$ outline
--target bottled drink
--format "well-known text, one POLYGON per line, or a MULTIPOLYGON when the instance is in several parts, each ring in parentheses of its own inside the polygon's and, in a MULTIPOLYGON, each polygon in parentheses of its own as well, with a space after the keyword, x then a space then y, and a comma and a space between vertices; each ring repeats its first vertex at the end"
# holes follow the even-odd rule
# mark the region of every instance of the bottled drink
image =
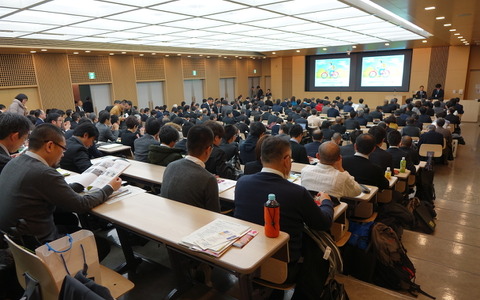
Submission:
POLYGON ((402 160, 400 162, 400 173, 405 173, 406 169, 406 162, 405 157, 402 157, 402 160))
POLYGON ((391 172, 390 167, 387 167, 385 174, 385 176, 389 181, 391 178, 391 172))
POLYGON ((268 194, 268 200, 264 205, 265 235, 272 238, 278 237, 280 230, 280 226, 279 222, 280 216, 280 206, 276 199, 275 194, 268 194))

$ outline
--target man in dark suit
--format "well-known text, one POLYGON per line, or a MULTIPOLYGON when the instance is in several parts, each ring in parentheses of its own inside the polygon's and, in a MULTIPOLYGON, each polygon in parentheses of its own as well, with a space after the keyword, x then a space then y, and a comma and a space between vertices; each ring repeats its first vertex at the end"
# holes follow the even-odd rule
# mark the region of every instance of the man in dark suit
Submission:
POLYGON ((290 144, 292 152, 292 158, 294 162, 309 164, 309 159, 308 159, 306 150, 304 146, 300 144, 304 135, 303 130, 303 128, 298 124, 294 124, 290 130, 290 144))
POLYGON ((355 130, 351 132, 350 133, 349 135, 351 143, 340 147, 340 150, 342 157, 351 156, 352 156, 355 154, 355 150, 354 145, 358 136, 362 134, 362 131, 360 130, 355 130))
POLYGON ((407 153, 408 153, 411 158, 414 165, 418 165, 420 162, 418 151, 418 150, 413 144, 412 138, 409 136, 403 136, 401 140, 401 142, 400 149, 407 153))
POLYGON ((406 160, 406 169, 410 170, 411 174, 416 174, 416 169, 414 165, 413 160, 408 153, 404 151, 399 148, 401 141, 401 133, 397 131, 393 131, 388 134, 387 139, 390 146, 386 151, 387 153, 391 154, 392 158, 392 163, 394 168, 400 168, 400 163, 403 158, 406 160))
POLYGON ((5 166, 11 159, 10 153, 16 152, 23 144, 28 137, 28 134, 32 124, 26 117, 21 115, 9 113, 1 113, 0 116, 0 174, 5 166))
POLYGON ((406 120, 406 125, 402 130, 402 135, 405 136, 416 137, 420 137, 421 131, 416 125, 415 127, 415 119, 412 117, 411 117, 406 120))
MULTIPOLYGON (((242 176, 237 182, 235 190, 235 204, 234 217, 258 224, 264 225, 264 205, 268 198, 268 195, 274 193, 277 201, 280 205, 280 229, 290 235, 289 243, 290 260, 288 267, 287 282, 296 282, 300 275, 309 275, 298 272, 301 270, 299 261, 302 255, 302 248, 306 248, 302 238, 302 233, 305 223, 310 229, 321 230, 327 230, 331 226, 333 214, 333 206, 327 193, 318 193, 321 204, 316 204, 307 190, 301 186, 287 181, 291 167, 291 150, 287 141, 277 137, 267 137, 262 144, 261 157, 263 168, 260 173, 242 176), (254 186, 255 191, 251 192, 254 186)), ((292 299, 307 299, 304 294, 305 289, 310 290, 309 286, 299 281, 296 287, 292 299)), ((303 266, 314 264, 314 262, 307 260, 308 256, 304 257, 303 266)))
POLYGON ((441 87, 443 86, 441 84, 437 84, 436 83, 435 88, 432 93, 431 99, 434 99, 443 100, 444 96, 444 91, 441 87))
POLYGON ((383 120, 383 115, 381 109, 382 111, 382 106, 377 106, 375 111, 371 112, 370 115, 373 119, 378 119, 383 120))
POLYGON ((316 157, 316 155, 318 151, 318 147, 321 145, 323 137, 322 131, 319 129, 317 129, 313 131, 312 136, 313 141, 309 143, 304 146, 307 152, 307 156, 312 157, 316 157))
POLYGON ((427 97, 427 93, 428 92, 424 91, 424 87, 422 84, 419 88, 419 89, 415 94, 415 99, 426 99, 427 97))
POLYGON ((40 243, 52 241, 62 236, 55 224, 53 215, 58 206, 64 211, 81 213, 87 212, 92 208, 106 201, 113 192, 121 187, 121 179, 116 177, 103 187, 82 195, 76 193, 72 187, 66 183, 64 178, 56 169, 66 148, 66 143, 61 129, 51 124, 42 124, 34 129, 29 138, 29 149, 26 153, 11 161, 4 168, 0 176, 0 225, 0 229, 4 230, 17 225, 19 219, 25 220, 25 226, 17 227, 20 235, 34 235, 40 243))
POLYGON ((343 120, 342 117, 336 117, 335 120, 335 124, 330 127, 334 132, 339 132, 337 133, 344 134, 346 132, 346 128, 342 123, 343 120))
POLYGON ((356 152, 353 156, 343 157, 343 167, 348 173, 354 177, 358 183, 376 186, 380 189, 387 189, 389 186, 389 181, 385 178, 383 170, 369 160, 369 156, 375 148, 375 138, 370 134, 362 134, 356 139, 355 148, 356 152))
POLYGON ((369 129, 368 133, 374 136, 375 140, 376 146, 373 152, 369 156, 370 161, 380 167, 384 172, 388 166, 393 173, 392 157, 391 155, 384 150, 380 148, 385 141, 386 134, 386 130, 379 126, 375 126, 369 129))
POLYGON ((266 128, 264 124, 260 122, 253 122, 250 126, 250 132, 248 136, 244 142, 240 144, 239 148, 240 152, 240 158, 243 164, 245 164, 248 162, 256 160, 255 150, 258 139, 265 134, 266 128))
POLYGON ((355 119, 355 118, 357 114, 355 111, 351 111, 350 114, 350 119, 349 117, 346 121, 345 119, 344 125, 348 131, 349 130, 356 129, 360 129, 360 124, 355 119))
POLYGON ((434 125, 429 125, 428 127, 428 131, 420 136, 419 143, 418 141, 418 145, 419 149, 422 144, 433 144, 444 145, 444 136, 440 133, 436 132, 436 126, 434 125))
POLYGON ((88 152, 88 148, 92 146, 99 133, 95 126, 89 122, 83 122, 75 128, 73 132, 73 136, 68 139, 66 144, 67 148, 60 162, 60 166, 65 169, 78 173, 81 173, 88 169, 92 164, 90 160, 90 156, 88 152))

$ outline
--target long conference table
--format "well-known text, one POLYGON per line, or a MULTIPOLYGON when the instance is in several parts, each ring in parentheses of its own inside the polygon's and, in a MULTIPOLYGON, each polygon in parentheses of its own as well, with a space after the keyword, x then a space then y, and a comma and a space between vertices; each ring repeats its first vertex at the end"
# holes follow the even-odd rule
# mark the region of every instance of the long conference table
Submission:
POLYGON ((155 241, 165 244, 169 250, 182 254, 228 271, 235 275, 239 279, 240 291, 240 299, 252 299, 252 289, 251 280, 255 273, 268 258, 276 255, 288 258, 288 246, 289 235, 283 232, 276 238, 268 238, 263 234, 264 228, 259 225, 196 207, 146 193, 133 196, 111 204, 105 203, 93 209, 92 213, 111 222, 117 227, 131 231, 155 241), (179 244, 182 239, 198 229, 216 219, 220 219, 248 226, 252 229, 260 232, 249 243, 242 248, 232 247, 218 258, 194 251, 179 244))

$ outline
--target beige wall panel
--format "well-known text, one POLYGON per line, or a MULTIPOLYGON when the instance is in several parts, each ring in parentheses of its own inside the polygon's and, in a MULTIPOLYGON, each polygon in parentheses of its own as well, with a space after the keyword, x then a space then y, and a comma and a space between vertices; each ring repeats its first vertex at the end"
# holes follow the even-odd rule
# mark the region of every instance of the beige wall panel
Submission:
POLYGON ((463 98, 465 94, 467 86, 467 80, 469 61, 470 49, 466 46, 451 46, 449 52, 445 85, 445 99, 449 99, 455 97, 463 98), (459 90, 462 90, 460 94, 459 90))
POLYGON ((205 59, 203 58, 193 58, 183 57, 182 59, 183 71, 183 78, 186 79, 204 79, 205 77, 205 72, 206 66, 205 59), (196 75, 193 75, 193 71, 196 71, 196 75))
POLYGON ((170 57, 165 60, 165 76, 166 80, 164 88, 165 97, 165 104, 170 107, 174 104, 179 104, 184 98, 183 76, 182 59, 179 57, 170 57))
POLYGON ((38 55, 34 55, 34 62, 37 75, 38 89, 40 95, 43 108, 56 108, 65 110, 70 108, 71 109, 75 108, 73 91, 68 62, 67 55, 63 54, 40 54, 38 55))
POLYGON ((282 57, 277 57, 279 58, 272 58, 271 61, 271 90, 275 92, 275 97, 278 98, 282 99, 288 96, 283 94, 283 61, 282 57))
MULTIPOLYGON (((238 59, 220 59, 218 60, 220 73, 220 78, 231 78, 236 76, 236 60, 238 59)), ((207 60, 207 64, 208 62, 210 60, 207 60)))
POLYGON ((292 67, 293 59, 290 55, 290 57, 283 57, 282 60, 282 93, 283 97, 291 97, 292 95, 292 67))
POLYGON ((0 54, 0 87, 32 86, 37 84, 34 65, 33 58, 31 54, 0 54))
POLYGON ((249 96, 248 77, 248 71, 247 60, 242 59, 238 59, 237 61, 236 59, 236 73, 237 73, 235 85, 235 95, 243 95, 244 99, 249 96))
MULTIPOLYGON (((204 97, 206 98, 210 97, 214 98, 218 98, 220 94, 219 82, 220 78, 220 66, 224 60, 219 60, 215 58, 211 58, 206 60, 206 75, 205 90, 204 97)), ((201 103, 202 99, 199 99, 197 102, 201 103)))
POLYGON ((249 57, 248 62, 248 76, 253 77, 258 77, 263 75, 262 62, 262 60, 256 59, 250 59, 249 57))
POLYGON ((46 108, 41 106, 40 98, 38 93, 38 89, 35 87, 24 87, 22 88, 16 88, 0 89, 0 103, 5 105, 8 108, 12 103, 15 97, 20 93, 26 94, 29 100, 28 100, 26 105, 28 110, 43 109, 46 108))
POLYGON ((112 96, 114 100, 119 100, 126 99, 132 101, 134 105, 138 105, 136 83, 134 61, 132 56, 118 56, 110 56, 110 61, 112 76, 112 96))
POLYGON ((418 90, 420 85, 424 86, 426 91, 429 91, 433 89, 433 87, 427 87, 428 82, 430 66, 431 52, 431 48, 420 48, 413 50, 412 58, 412 62, 410 82, 410 89, 409 89, 412 94, 418 90))
POLYGON ((480 69, 480 46, 471 46, 470 51, 469 68, 470 70, 475 69, 480 69))
POLYGON ((105 56, 90 56, 68 55, 68 59, 72 83, 82 84, 103 83, 111 83, 111 73, 110 66, 109 57, 105 56), (94 79, 89 79, 88 72, 94 72, 97 77, 94 79))
POLYGON ((267 58, 262 60, 262 75, 265 76, 271 76, 271 62, 270 58, 267 58))
POLYGON ((164 58, 160 57, 134 57, 134 62, 136 78, 137 81, 160 81, 165 79, 165 69, 164 58))

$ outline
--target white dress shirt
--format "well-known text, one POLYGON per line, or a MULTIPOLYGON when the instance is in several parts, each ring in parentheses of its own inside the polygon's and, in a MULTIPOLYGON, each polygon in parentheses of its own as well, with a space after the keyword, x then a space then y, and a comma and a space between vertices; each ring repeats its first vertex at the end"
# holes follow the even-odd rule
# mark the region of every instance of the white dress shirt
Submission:
POLYGON ((325 192, 332 196, 339 198, 344 197, 354 197, 360 194, 362 190, 358 183, 354 179, 347 171, 341 172, 336 169, 332 166, 319 163, 316 165, 309 165, 303 168, 301 174, 301 183, 308 191, 320 191, 325 192))

